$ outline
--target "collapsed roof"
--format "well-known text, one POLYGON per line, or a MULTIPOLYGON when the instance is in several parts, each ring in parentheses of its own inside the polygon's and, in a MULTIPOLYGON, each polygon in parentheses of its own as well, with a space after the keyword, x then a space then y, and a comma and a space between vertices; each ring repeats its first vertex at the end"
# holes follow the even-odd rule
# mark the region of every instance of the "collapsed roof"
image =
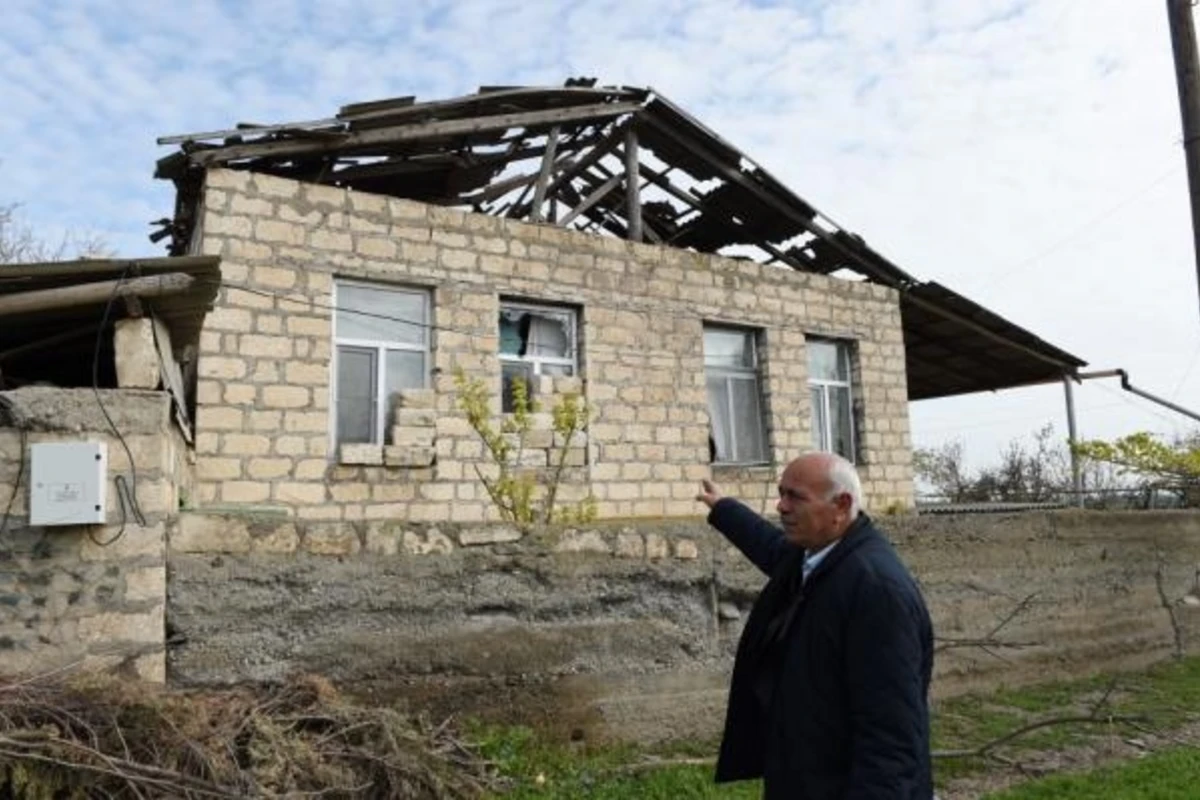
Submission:
POLYGON ((159 144, 178 145, 178 150, 158 161, 156 177, 173 180, 177 188, 176 212, 151 239, 168 239, 172 255, 187 253, 205 169, 218 166, 337 186, 704 252, 749 258, 797 270, 880 283, 900 291, 910 399, 916 400, 1044 382, 1075 372, 1085 362, 939 284, 916 279, 839 226, 681 108, 651 89, 596 86, 587 80, 569 80, 564 87, 481 87, 477 94, 427 103, 406 97, 349 105, 328 119, 277 125, 239 124, 236 128, 159 138, 159 144))

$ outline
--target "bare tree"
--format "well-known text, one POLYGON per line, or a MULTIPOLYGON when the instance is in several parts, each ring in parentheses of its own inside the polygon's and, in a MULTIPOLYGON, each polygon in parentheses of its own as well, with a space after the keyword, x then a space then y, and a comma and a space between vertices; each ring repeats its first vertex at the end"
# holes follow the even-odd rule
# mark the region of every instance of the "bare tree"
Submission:
POLYGON ((0 205, 0 264, 47 262, 72 258, 103 258, 112 256, 113 252, 102 237, 92 234, 66 233, 58 242, 50 242, 37 235, 31 226, 22 219, 19 213, 19 204, 0 205))

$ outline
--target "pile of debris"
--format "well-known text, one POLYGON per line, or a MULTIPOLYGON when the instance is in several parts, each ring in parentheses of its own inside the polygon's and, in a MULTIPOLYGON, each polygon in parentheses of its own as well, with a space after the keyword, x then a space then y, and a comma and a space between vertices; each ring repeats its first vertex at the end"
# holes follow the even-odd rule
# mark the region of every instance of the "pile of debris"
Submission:
POLYGON ((95 797, 225 798, 318 796, 344 798, 414 798, 434 800, 466 800, 502 788, 490 765, 455 736, 446 723, 435 728, 390 709, 366 708, 344 701, 328 683, 310 676, 268 689, 183 692, 119 682, 115 679, 92 676, 0 683, 0 798, 95 797))

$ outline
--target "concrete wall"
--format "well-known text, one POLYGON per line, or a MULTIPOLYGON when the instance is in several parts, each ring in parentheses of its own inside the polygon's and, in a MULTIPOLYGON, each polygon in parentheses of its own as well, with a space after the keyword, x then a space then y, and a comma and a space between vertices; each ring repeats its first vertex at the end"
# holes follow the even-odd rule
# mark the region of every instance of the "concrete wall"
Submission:
MULTIPOLYGON (((704 322, 734 323, 759 329, 764 343, 763 375, 771 459, 777 464, 812 446, 805 336, 818 335, 854 340, 862 477, 873 508, 911 504, 912 486, 905 371, 897 294, 888 288, 486 216, 238 171, 211 170, 207 178, 198 251, 222 257, 223 288, 200 341, 197 430, 198 505, 268 505, 305 520, 485 521, 495 516, 473 469, 483 458, 482 446, 454 407, 453 375, 457 367, 498 387, 498 311, 501 297, 574 305, 579 311, 580 369, 587 401, 595 410, 583 466, 569 472, 564 500, 594 494, 601 518, 690 515, 697 480, 711 475, 701 334, 704 322), (330 451, 331 292, 335 276, 422 288, 432 291, 432 346, 436 465, 398 453, 393 466, 378 465, 383 454, 374 453, 375 465, 336 463, 330 451)), ((763 500, 774 494, 777 466, 754 469, 716 469, 716 478, 743 496, 763 500)))
MULTIPOLYGON (((0 538, 0 675, 35 674, 78 662, 84 669, 119 669, 139 678, 161 682, 165 677, 163 634, 166 591, 165 528, 178 507, 178 487, 186 485, 184 448, 169 420, 169 400, 165 393, 102 389, 100 398, 130 450, 137 468, 136 493, 146 526, 130 518, 122 530, 122 508, 113 482, 108 481, 107 524, 98 526, 28 527, 29 470, 28 450, 21 450, 21 434, 17 428, 0 428, 0 515, 12 497, 12 513, 0 538), (20 488, 15 487, 21 461, 25 462, 20 488)), ((26 443, 91 441, 106 443, 110 476, 129 475, 129 458, 103 418, 96 396, 91 389, 28 388, 4 393, 27 423, 26 443)))
MULTIPOLYGON (((496 717, 515 718, 596 734, 645 739, 716 733, 736 640, 763 579, 699 519, 600 524, 577 529, 527 533, 479 525, 366 522, 343 525, 271 516, 184 514, 170 538, 169 624, 182 642, 169 653, 170 679, 185 685, 272 679, 297 671, 317 671, 361 696, 496 717)), ((1150 513, 1064 513, 993 517, 884 518, 883 522, 923 585, 940 638, 982 638, 1025 600, 1025 609, 995 636, 1020 648, 995 647, 1003 661, 977 647, 949 648, 938 655, 935 691, 939 695, 1145 665, 1184 652, 1200 652, 1200 514, 1150 513)))

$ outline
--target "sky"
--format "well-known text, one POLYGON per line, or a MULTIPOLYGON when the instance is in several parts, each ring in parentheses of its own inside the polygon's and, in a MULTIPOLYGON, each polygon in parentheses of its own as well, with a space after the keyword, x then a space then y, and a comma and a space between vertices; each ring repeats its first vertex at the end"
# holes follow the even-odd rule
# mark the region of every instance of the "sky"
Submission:
MULTIPOLYGON (((568 76, 596 76, 601 84, 651 86, 685 108, 757 161, 817 208, 917 278, 941 282, 1086 361, 1091 369, 1125 368, 1139 387, 1200 411, 1200 316, 1177 96, 1164 3, 1121 0, 662 0, 654 4, 624 0, 404 0, 190 0, 7 0, 0 35, 0 204, 19 203, 23 221, 48 240, 78 230, 104 238, 119 256, 162 255, 146 223, 172 214, 172 186, 152 178, 155 161, 172 150, 155 144, 157 136, 231 127, 236 122, 268 123, 326 118, 347 103, 406 95, 433 100, 469 93, 484 84, 560 85, 568 76)), ((1004 445, 1050 423, 1065 437, 1063 388, 1055 385, 912 403, 912 438, 918 447, 962 440, 972 464, 992 463, 1004 445)), ((1086 382, 1075 391, 1081 437, 1109 438, 1140 430, 1172 435, 1191 429, 1189 420, 1120 391, 1116 380, 1086 382)))

